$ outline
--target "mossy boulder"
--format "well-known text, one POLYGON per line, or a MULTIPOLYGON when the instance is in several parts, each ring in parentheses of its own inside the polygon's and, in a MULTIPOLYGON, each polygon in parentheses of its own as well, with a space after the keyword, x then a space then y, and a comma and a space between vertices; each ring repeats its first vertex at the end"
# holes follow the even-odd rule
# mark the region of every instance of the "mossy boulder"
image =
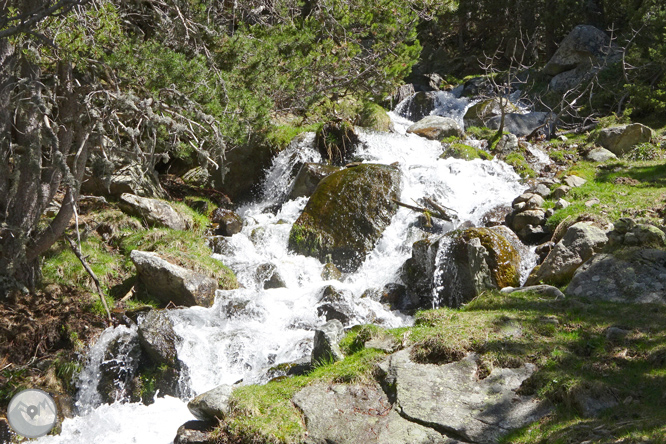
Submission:
POLYGON ((523 178, 528 178, 535 177, 536 173, 530 165, 525 158, 523 154, 515 152, 507 155, 504 159, 507 164, 513 167, 517 174, 519 174, 523 178))
POLYGON ((385 109, 374 103, 366 103, 359 113, 356 119, 356 124, 361 127, 381 132, 386 132, 390 131, 392 127, 391 120, 385 109))
POLYGON ((389 224, 397 209, 393 200, 400 196, 400 172, 396 167, 376 164, 363 164, 336 172, 323 179, 316 188, 301 215, 294 224, 289 235, 289 249, 300 254, 315 257, 324 263, 329 254, 333 263, 344 272, 354 271, 363 261, 365 257, 374 247, 384 230, 389 224))
POLYGON ((470 160, 479 159, 488 160, 492 159, 492 155, 481 149, 476 148, 472 146, 461 143, 452 143, 448 144, 444 144, 444 151, 440 158, 444 159, 452 157, 457 159, 470 160))
POLYGON ((498 228, 470 228, 449 233, 434 241, 422 240, 414 244, 411 258, 406 261, 402 271, 402 278, 406 285, 413 301, 418 301, 418 308, 430 308, 434 306, 458 307, 487 289, 519 286, 520 253, 498 228))

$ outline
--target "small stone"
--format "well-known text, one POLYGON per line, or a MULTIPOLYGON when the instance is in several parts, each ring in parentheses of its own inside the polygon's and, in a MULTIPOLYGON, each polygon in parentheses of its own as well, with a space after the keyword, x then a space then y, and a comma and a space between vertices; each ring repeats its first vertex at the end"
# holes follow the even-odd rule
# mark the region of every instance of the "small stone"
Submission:
POLYGON ((593 198, 585 202, 585 206, 589 208, 599 204, 600 202, 601 201, 597 198, 593 198))
POLYGON ((606 329, 606 339, 613 342, 621 342, 629 335, 630 331, 615 326, 611 326, 606 329))
POLYGON ((566 185, 573 188, 575 187, 579 187, 588 182, 584 179, 574 175, 571 175, 564 178, 564 181, 566 185))
POLYGON ((520 202, 513 205, 513 209, 519 212, 525 210, 527 206, 526 202, 520 202))
POLYGON ((599 147, 592 150, 586 156, 587 160, 595 162, 605 162, 612 159, 617 159, 616 155, 610 151, 604 148, 599 147))
POLYGON ((571 187, 565 185, 561 186, 560 186, 553 191, 551 196, 555 199, 559 199, 563 197, 570 191, 571 187))
POLYGON ((571 205, 570 204, 569 202, 561 198, 556 202, 555 207, 557 209, 562 209, 566 208, 571 205))
POLYGON ((233 390, 232 386, 226 385, 221 385, 196 397, 188 403, 188 408, 195 417, 201 420, 207 420, 222 419, 229 411, 229 399, 233 390))
POLYGON ((546 199, 549 195, 550 197, 551 192, 549 187, 541 183, 539 183, 534 187, 532 191, 536 194, 546 199))

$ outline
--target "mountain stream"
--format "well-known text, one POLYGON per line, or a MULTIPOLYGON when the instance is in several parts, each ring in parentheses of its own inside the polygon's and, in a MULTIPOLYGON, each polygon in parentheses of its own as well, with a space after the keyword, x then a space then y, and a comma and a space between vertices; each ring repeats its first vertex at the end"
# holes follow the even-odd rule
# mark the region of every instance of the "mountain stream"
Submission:
MULTIPOLYGON (((44 437, 36 441, 41 444, 70 443, 172 443, 179 425, 194 418, 187 409, 188 399, 222 384, 267 382, 266 370, 274 365, 308 358, 312 347, 313 330, 326 321, 317 315, 315 307, 325 285, 333 285, 347 294, 354 309, 352 324, 373 322, 388 327, 408 326, 413 319, 401 313, 391 311, 372 299, 361 297, 367 289, 381 289, 388 283, 399 282, 398 270, 410 255, 413 242, 419 239, 418 229, 413 228, 419 214, 401 207, 378 243, 358 270, 339 281, 324 281, 321 276, 323 265, 316 259, 295 254, 286 249, 290 228, 306 204, 307 198, 286 200, 299 163, 321 161, 320 155, 313 147, 313 135, 308 135, 277 155, 267 173, 262 198, 237 210, 245 221, 242 231, 228 239, 223 255, 213 255, 229 266, 237 275, 241 288, 230 291, 218 291, 215 303, 211 308, 195 307, 171 310, 168 315, 181 339, 177 357, 187 366, 189 375, 181 382, 185 386, 183 398, 157 397, 152 405, 119 401, 104 405, 96 391, 105 344, 122 334, 131 338, 137 329, 123 326, 107 329, 89 351, 85 367, 79 376, 77 406, 79 416, 64 421, 60 435, 44 437), (257 266, 272 263, 286 284, 286 288, 264 289, 256 276, 257 266)), ((458 221, 443 228, 447 230, 467 221, 479 226, 486 212, 501 205, 507 205, 527 188, 512 168, 500 161, 440 159, 441 144, 404 132, 412 121, 390 112, 395 129, 393 133, 360 132, 364 145, 355 155, 365 162, 398 164, 402 174, 402 202, 410 203, 426 195, 457 212, 458 221)), ((450 93, 440 93, 434 114, 446 115, 462 122, 462 116, 471 102, 450 93)), ((132 356, 114 356, 128 366, 132 366, 132 356)))

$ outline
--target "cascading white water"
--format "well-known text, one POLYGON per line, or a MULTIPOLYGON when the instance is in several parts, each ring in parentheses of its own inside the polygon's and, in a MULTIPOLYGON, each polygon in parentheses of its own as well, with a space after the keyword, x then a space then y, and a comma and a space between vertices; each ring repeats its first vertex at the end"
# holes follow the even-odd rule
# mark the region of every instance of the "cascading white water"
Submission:
MULTIPOLYGON (((228 239, 222 253, 215 256, 234 270, 242 287, 238 290, 218 292, 214 305, 210 308, 194 307, 169 311, 175 330, 182 340, 178 348, 178 356, 188 368, 191 392, 194 396, 221 384, 266 382, 266 370, 276 364, 308 358, 312 347, 313 329, 326 321, 317 315, 316 307, 324 287, 330 285, 343 292, 351 309, 351 323, 373 322, 389 327, 409 325, 411 318, 362 296, 367 289, 381 289, 387 284, 399 281, 399 269, 411 253, 411 245, 423 235, 414 227, 418 215, 411 210, 400 208, 374 249, 357 271, 338 280, 327 281, 322 278, 323 265, 315 259, 294 254, 287 249, 289 230, 307 202, 306 197, 284 202, 299 163, 321 159, 312 145, 312 136, 305 136, 276 157, 267 175, 263 198, 238 210, 245 221, 242 231, 228 239), (285 283, 285 288, 263 289, 263 277, 257 271, 260 266, 276 271, 285 283)), ((425 196, 455 210, 458 220, 445 229, 466 221, 478 224, 485 213, 495 207, 508 204, 526 188, 511 167, 499 161, 440 159, 441 144, 405 132, 406 126, 412 123, 391 113, 397 133, 359 132, 365 145, 355 153, 362 161, 388 164, 397 163, 402 173, 402 201, 408 203, 425 196)), ((83 416, 66 420, 60 437, 43 437, 38 443, 139 442, 164 443, 171 442, 179 425, 193 418, 186 409, 185 400, 166 397, 149 406, 132 403, 100 405, 93 392, 96 385, 92 357, 81 378, 86 380, 79 401, 83 416)), ((457 117, 468 105, 456 98, 457 117)))
MULTIPOLYGON (((109 328, 104 331, 88 352, 85 366, 79 375, 77 384, 78 394, 76 405, 80 413, 85 414, 90 412, 90 410, 102 404, 102 397, 97 389, 102 377, 102 365, 111 365, 122 370, 127 376, 131 377, 132 369, 138 365, 131 353, 132 348, 131 343, 137 340, 137 326, 127 327, 122 325, 115 328, 109 328), (113 356, 105 356, 111 347, 115 352, 113 356)), ((119 393, 123 391, 126 380, 115 381, 119 393)))

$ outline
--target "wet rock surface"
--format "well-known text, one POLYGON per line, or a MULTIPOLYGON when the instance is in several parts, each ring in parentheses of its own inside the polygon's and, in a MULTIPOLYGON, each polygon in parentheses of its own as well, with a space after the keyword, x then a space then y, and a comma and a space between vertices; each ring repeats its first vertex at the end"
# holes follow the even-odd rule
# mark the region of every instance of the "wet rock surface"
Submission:
POLYGON ((402 278, 408 288, 409 302, 419 307, 428 308, 432 307, 434 294, 439 305, 457 307, 473 298, 486 289, 519 285, 520 253, 505 236, 507 235, 500 226, 492 228, 472 228, 450 233, 434 241, 424 240, 416 242, 413 246, 411 258, 406 261, 402 270, 402 278))
POLYGON ((178 337, 173 329, 173 324, 163 311, 151 310, 143 316, 139 318, 138 327, 138 337, 142 348, 156 365, 176 366, 177 362, 177 348, 178 337))
POLYGON ((218 208, 212 213, 211 221, 216 225, 215 234, 228 237, 238 233, 242 230, 243 222, 241 217, 236 213, 230 210, 222 208, 218 208))
POLYGON ((327 176, 341 169, 338 167, 313 163, 305 163, 299 170, 294 180, 292 188, 287 199, 295 199, 299 197, 310 197, 313 193, 320 181, 327 176))

